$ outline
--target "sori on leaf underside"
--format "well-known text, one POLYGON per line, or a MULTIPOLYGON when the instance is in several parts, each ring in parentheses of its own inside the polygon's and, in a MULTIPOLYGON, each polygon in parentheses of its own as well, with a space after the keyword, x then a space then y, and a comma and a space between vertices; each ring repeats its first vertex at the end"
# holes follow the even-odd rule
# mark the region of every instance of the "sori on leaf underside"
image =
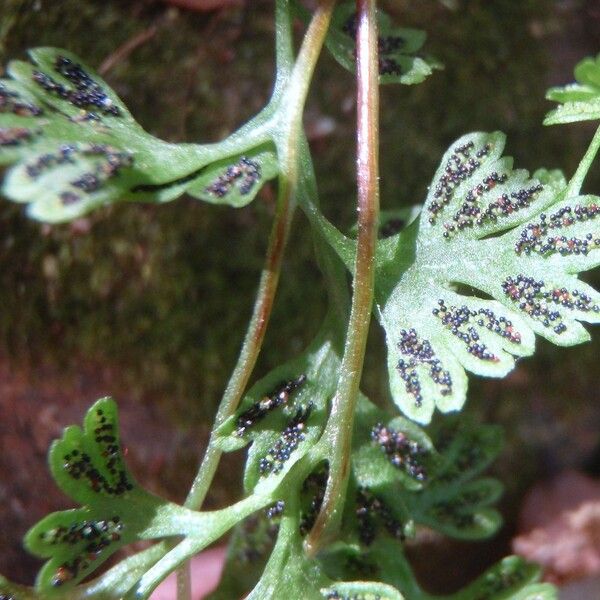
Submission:
MULTIPOLYGON (((382 228, 375 261, 375 313, 386 333, 390 387, 394 401, 405 415, 421 423, 428 423, 436 407, 443 412, 460 410, 466 398, 467 380, 465 370, 484 376, 503 377, 514 367, 515 359, 534 353, 535 333, 562 347, 577 344, 590 339, 581 322, 597 323, 600 318, 600 295, 577 277, 578 273, 595 268, 600 262, 600 197, 580 194, 582 184, 600 146, 600 129, 569 183, 560 171, 538 170, 530 177, 527 171, 513 168, 512 158, 502 156, 506 138, 501 132, 467 134, 450 146, 434 176, 418 219, 418 209, 382 213, 382 228)), ((600 96, 600 58, 583 60, 575 69, 579 83, 551 90, 547 96, 587 119, 596 118, 590 108, 600 96), (574 98, 582 104, 568 105, 574 98)), ((321 231, 351 272, 354 266, 356 242, 338 231, 309 199, 302 205, 313 225, 321 231)), ((545 124, 565 122, 556 117, 560 108, 549 113, 545 124)))
MULTIPOLYGON (((405 415, 421 423, 428 423, 436 407, 443 412, 460 410, 466 398, 467 380, 465 370, 481 375, 503 378, 514 366, 516 358, 534 353, 534 333, 565 347, 589 340, 589 335, 580 322, 597 323, 600 319, 600 295, 589 285, 579 280, 576 274, 596 267, 600 262, 600 197, 569 192, 568 184, 561 172, 540 170, 530 177, 526 171, 513 169, 512 159, 502 156, 506 136, 499 132, 466 134, 454 143, 444 156, 432 182, 421 213, 405 230, 379 240, 376 258, 376 314, 386 333, 390 387, 395 402, 405 415)), ((322 217, 311 214, 351 271, 355 254, 355 242, 338 231, 322 217)))
POLYGON ((6 178, 2 193, 11 200, 28 204, 28 214, 34 218, 49 222, 59 222, 73 219, 101 206, 118 201, 140 201, 165 202, 186 193, 207 202, 238 207, 248 204, 266 181, 276 176, 278 169, 272 141, 259 130, 268 121, 272 111, 268 111, 234 136, 221 143, 208 145, 166 143, 145 132, 113 91, 93 70, 68 51, 52 48, 38 48, 29 52, 31 62, 13 61, 7 68, 10 78, 0 79, 0 165, 13 165, 6 178))
MULTIPOLYGON (((197 513, 175 505, 146 492, 135 482, 124 463, 115 402, 108 398, 101 399, 88 411, 83 428, 72 426, 52 446, 48 457, 53 477, 64 492, 81 504, 80 508, 53 513, 31 528, 24 541, 31 552, 48 560, 39 575, 35 590, 0 579, 0 594, 12 600, 24 600, 48 598, 110 600, 145 598, 156 583, 150 575, 170 547, 163 541, 120 562, 98 578, 82 582, 119 548, 131 542, 184 536, 189 552, 198 551, 237 523, 227 561, 225 575, 213 598, 231 599, 252 590, 250 598, 278 598, 287 589, 302 590, 303 598, 332 598, 384 592, 391 598, 433 598, 420 588, 404 555, 404 539, 415 536, 415 525, 424 525, 461 539, 478 539, 494 533, 501 520, 492 505, 502 489, 496 480, 478 477, 500 450, 501 436, 497 426, 476 427, 459 419, 448 420, 432 432, 431 439, 420 427, 401 417, 391 418, 361 395, 354 436, 353 469, 340 539, 316 560, 307 559, 301 544, 314 519, 324 486, 326 466, 318 454, 306 462, 306 450, 294 446, 283 460, 293 465, 305 460, 296 473, 281 477, 271 471, 263 476, 277 480, 278 485, 262 486, 256 477, 246 480, 248 499, 219 511, 197 513), (262 578, 255 566, 263 563, 270 553, 262 578), (378 581, 340 581, 356 578, 356 574, 378 581)), ((540 571, 514 556, 502 562, 464 590, 447 598, 470 600, 504 598, 507 593, 520 594, 513 597, 553 599, 551 587, 535 583, 540 571)), ((246 470, 252 474, 261 454, 268 457, 271 428, 256 429, 252 442, 257 449, 246 470)), ((294 388, 273 411, 282 412, 286 404, 303 402, 294 388)), ((258 426, 252 422, 240 435, 245 436, 258 426)), ((315 441, 306 438, 308 449, 316 450, 315 441)), ((324 357, 321 349, 315 351, 314 362, 324 357)), ((248 408, 239 408, 238 419, 248 414, 248 408)), ((256 389, 271 383, 263 380, 256 389)), ((280 395, 285 386, 275 388, 280 395)), ((272 422, 269 427, 283 427, 272 422)))

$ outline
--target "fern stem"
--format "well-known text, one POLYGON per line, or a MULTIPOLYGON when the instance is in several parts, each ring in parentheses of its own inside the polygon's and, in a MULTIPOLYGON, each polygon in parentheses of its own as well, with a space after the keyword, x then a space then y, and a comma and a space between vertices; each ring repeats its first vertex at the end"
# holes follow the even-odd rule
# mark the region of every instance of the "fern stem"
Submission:
POLYGON ((306 540, 305 547, 308 554, 313 555, 333 537, 340 521, 350 468, 350 460, 354 413, 358 396, 367 338, 371 317, 374 289, 374 259, 377 240, 377 227, 379 215, 378 146, 379 89, 378 76, 378 41, 376 7, 376 0, 357 0, 357 132, 358 234, 351 313, 340 373, 340 378, 324 437, 329 446, 329 476, 322 506, 313 528, 306 540))
POLYGON ((184 526, 188 535, 181 541, 172 547, 144 573, 135 586, 124 596, 125 600, 146 600, 157 586, 168 575, 196 554, 218 539, 239 522, 254 512, 263 508, 272 500, 268 497, 256 494, 248 497, 226 508, 210 513, 196 514, 195 518, 198 522, 194 523, 194 518, 190 519, 184 526))
POLYGON ((284 251, 288 236, 289 224, 292 212, 290 204, 289 191, 281 184, 276 212, 271 230, 266 257, 261 276, 251 318, 238 359, 226 388, 217 412, 210 440, 202 463, 185 503, 186 507, 196 510, 201 507, 216 470, 222 452, 215 445, 216 438, 215 431, 237 408, 244 392, 260 351, 271 312, 278 283, 284 251))
MULTIPOLYGON (((185 503, 186 507, 196 510, 200 509, 216 472, 222 451, 216 447, 216 430, 238 407, 261 349, 272 308, 280 274, 283 255, 295 206, 295 194, 298 182, 298 145, 301 138, 302 114, 312 76, 326 36, 335 0, 323 0, 313 16, 291 74, 284 104, 286 118, 281 125, 281 134, 277 140, 281 163, 277 208, 270 235, 267 253, 251 318, 238 359, 227 386, 218 409, 208 446, 185 503)), ((280 0, 277 4, 276 18, 278 71, 290 62, 291 47, 291 31, 289 11, 289 0, 280 0)), ((190 596, 189 564, 178 571, 178 600, 188 600, 190 596)), ((283 83, 282 78, 277 77, 275 94, 283 83)))
MULTIPOLYGON (((289 227, 293 214, 293 208, 288 200, 292 188, 280 176, 279 181, 279 190, 276 211, 269 237, 267 252, 251 316, 238 359, 229 380, 220 403, 206 451, 185 502, 185 507, 200 510, 216 472, 222 453, 215 445, 215 431, 236 409, 240 402, 261 349, 267 325, 269 320, 278 283, 282 260, 288 236, 289 227)), ((275 14, 276 44, 276 77, 273 96, 278 96, 289 81, 291 68, 293 61, 292 36, 289 0, 277 0, 275 14)), ((177 600, 191 600, 191 571, 189 561, 177 570, 177 600)))
MULTIPOLYGON (((291 115, 282 127, 284 140, 280 152, 282 159, 277 208, 269 240, 267 253, 251 318, 237 363, 225 391, 218 410, 213 431, 204 459, 185 503, 186 508, 200 509, 216 469, 221 453, 215 446, 215 430, 237 409, 259 354, 270 315, 279 278, 283 253, 287 240, 291 218, 295 207, 294 196, 298 180, 297 149, 301 126, 303 109, 314 68, 324 42, 335 0, 323 0, 316 10, 306 34, 290 79, 289 92, 286 96, 286 115, 291 115)), ((284 1, 286 8, 289 3, 284 1)))
POLYGON ((292 73, 294 62, 293 37, 290 2, 292 0, 277 0, 275 8, 275 38, 276 72, 273 96, 277 96, 279 91, 284 90, 288 83, 292 73))
POLYGON ((566 198, 579 195, 584 181, 600 147, 600 126, 596 131, 596 132, 592 140, 575 173, 569 182, 567 187, 566 198))
POLYGON ((176 577, 176 596, 177 600, 192 600, 191 564, 188 561, 183 567, 177 570, 176 577))

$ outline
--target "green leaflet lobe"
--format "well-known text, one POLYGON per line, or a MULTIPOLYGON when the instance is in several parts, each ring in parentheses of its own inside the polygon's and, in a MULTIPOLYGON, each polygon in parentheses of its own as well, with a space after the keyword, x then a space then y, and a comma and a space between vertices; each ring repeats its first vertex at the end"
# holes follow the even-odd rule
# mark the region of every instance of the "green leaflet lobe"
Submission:
POLYGON ((598 322, 600 318, 600 298, 597 292, 576 278, 576 273, 597 266, 599 259, 598 199, 590 195, 564 199, 565 181, 558 173, 541 171, 530 178, 527 172, 512 168, 512 159, 502 156, 504 135, 477 133, 463 136, 446 152, 428 193, 419 222, 399 234, 379 241, 376 298, 380 320, 386 332, 391 392, 397 404, 408 417, 427 424, 435 407, 444 412, 460 409, 465 399, 467 382, 465 369, 484 376, 502 377, 514 367, 516 358, 533 353, 535 332, 560 345, 574 345, 590 338, 578 321, 598 322), (410 245, 414 244, 414 261, 410 262, 410 245))
POLYGON ((346 582, 338 583, 328 588, 321 590, 324 600, 403 600, 404 597, 395 589, 391 586, 377 582, 356 581, 354 582, 346 582))
POLYGON ((586 58, 576 65, 575 70, 576 83, 569 84, 564 86, 552 88, 545 94, 548 100, 559 102, 559 106, 547 114, 544 121, 544 125, 564 124, 574 122, 600 119, 600 54, 595 57, 586 58))
POLYGON ((461 539, 478 539, 488 537, 496 531, 501 521, 500 515, 490 506, 499 498, 502 488, 496 480, 478 477, 501 450, 502 437, 498 428, 489 426, 476 426, 451 419, 444 422, 444 427, 435 433, 432 440, 416 425, 401 416, 388 421, 382 413, 363 398, 360 403, 355 432, 355 447, 352 460, 353 475, 357 488, 357 527, 361 543, 369 547, 384 530, 395 539, 402 540, 409 534, 415 523, 433 528, 447 535, 461 539))
MULTIPOLYGON (((426 33, 421 30, 397 27, 383 10, 378 10, 379 36, 378 40, 379 62, 379 80, 381 84, 398 83, 408 85, 421 83, 436 69, 442 68, 438 61, 430 57, 422 55, 420 51, 426 40, 426 33)), ((354 2, 345 2, 336 7, 326 41, 326 46, 338 63, 349 71, 354 72, 356 59, 356 33, 357 29, 356 6, 354 2)), ((308 12, 297 3, 296 9, 304 19, 308 20, 308 12)))
POLYGON ((277 176, 278 164, 274 147, 265 134, 253 143, 253 134, 269 118, 268 114, 256 118, 252 125, 246 126, 237 143, 228 140, 212 145, 168 144, 146 133, 134 119, 123 103, 104 81, 78 58, 67 51, 51 48, 40 48, 30 51, 31 62, 13 61, 7 70, 12 79, 0 79, 0 165, 14 165, 7 175, 2 193, 11 200, 28 204, 28 212, 33 218, 51 222, 62 222, 79 217, 99 207, 120 201, 140 201, 163 202, 174 199, 189 189, 192 195, 204 201, 238 207, 249 203, 267 180, 277 176))
POLYGON ((167 518, 184 510, 146 492, 137 485, 124 464, 118 426, 117 407, 111 398, 103 398, 93 405, 84 419, 84 429, 72 426, 65 429, 62 439, 54 442, 48 455, 51 471, 59 487, 68 495, 81 504, 81 508, 56 512, 45 517, 28 532, 25 538, 26 547, 33 553, 48 560, 38 575, 37 589, 48 596, 64 594, 92 572, 118 549, 136 540, 160 537, 160 529, 168 526, 168 520, 155 519, 160 514, 167 518))

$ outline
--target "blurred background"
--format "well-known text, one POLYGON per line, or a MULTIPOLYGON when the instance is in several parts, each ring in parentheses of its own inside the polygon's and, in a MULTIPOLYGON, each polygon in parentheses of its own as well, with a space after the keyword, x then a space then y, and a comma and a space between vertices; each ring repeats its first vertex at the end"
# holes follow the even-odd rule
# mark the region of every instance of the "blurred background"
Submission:
MULTIPOLYGON (((111 394, 119 401, 129 461, 138 478, 150 489, 177 501, 184 499, 210 431, 213 415, 242 340, 253 299, 274 206, 273 188, 267 186, 255 202, 241 210, 209 206, 187 197, 163 206, 125 204, 99 211, 72 224, 52 227, 27 220, 20 206, 0 202, 0 552, 0 572, 22 582, 31 582, 39 563, 20 548, 22 533, 45 513, 69 506, 46 472, 46 448, 66 424, 79 423, 87 406, 100 396, 111 394)), ((524 169, 559 168, 572 175, 595 130, 587 124, 545 128, 540 123, 551 106, 543 97, 547 87, 572 81, 573 66, 583 57, 600 52, 600 2, 596 0, 393 0, 381 3, 399 24, 428 31, 427 50, 446 65, 418 87, 383 87, 381 120, 382 206, 389 209, 421 202, 443 152, 452 141, 467 131, 500 129, 508 134, 508 151, 524 169)), ((51 45, 67 48, 97 67, 147 130, 168 141, 216 141, 231 132, 265 105, 274 78, 272 1, 178 0, 4 0, 0 4, 0 63, 23 56, 28 47, 51 45)), ((540 525, 550 548, 566 534, 535 522, 536 504, 556 497, 555 514, 584 498, 594 498, 600 514, 600 391, 600 331, 594 331, 591 343, 571 349, 558 349, 538 339, 538 351, 503 381, 472 379, 467 410, 483 421, 503 423, 507 432, 506 448, 493 470, 506 486, 502 507, 507 523, 497 538, 482 544, 458 544, 427 538, 410 550, 429 589, 451 590, 512 549, 511 541, 533 528, 540 525)), ((315 160, 324 210, 341 228, 351 227, 354 209, 354 81, 324 52, 307 106, 305 122, 315 160)), ((272 320, 255 376, 259 377, 301 350, 317 329, 324 310, 324 296, 303 217, 298 215, 272 320)), ((363 390, 379 403, 387 401, 387 387, 381 332, 372 328, 363 390)), ((207 503, 213 508, 239 496, 242 455, 227 457, 207 503)), ((578 559, 561 568, 560 556, 546 565, 547 578, 565 583, 595 573, 578 559)), ((600 517, 596 516, 591 545, 592 564, 600 573, 600 517)), ((600 193, 600 164, 595 164, 584 191, 600 193)), ((585 275, 586 280, 600 287, 600 271, 585 275)))

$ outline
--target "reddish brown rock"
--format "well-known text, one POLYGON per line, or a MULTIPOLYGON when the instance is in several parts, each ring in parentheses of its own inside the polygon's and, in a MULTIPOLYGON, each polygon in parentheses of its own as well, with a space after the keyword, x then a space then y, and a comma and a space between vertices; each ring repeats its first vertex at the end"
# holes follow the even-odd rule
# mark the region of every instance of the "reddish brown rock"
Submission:
POLYGON ((513 551, 542 565, 545 579, 558 584, 587 577, 600 575, 600 482, 575 471, 567 471, 547 483, 536 485, 528 494, 521 513, 520 524, 521 533, 513 541, 513 551))

